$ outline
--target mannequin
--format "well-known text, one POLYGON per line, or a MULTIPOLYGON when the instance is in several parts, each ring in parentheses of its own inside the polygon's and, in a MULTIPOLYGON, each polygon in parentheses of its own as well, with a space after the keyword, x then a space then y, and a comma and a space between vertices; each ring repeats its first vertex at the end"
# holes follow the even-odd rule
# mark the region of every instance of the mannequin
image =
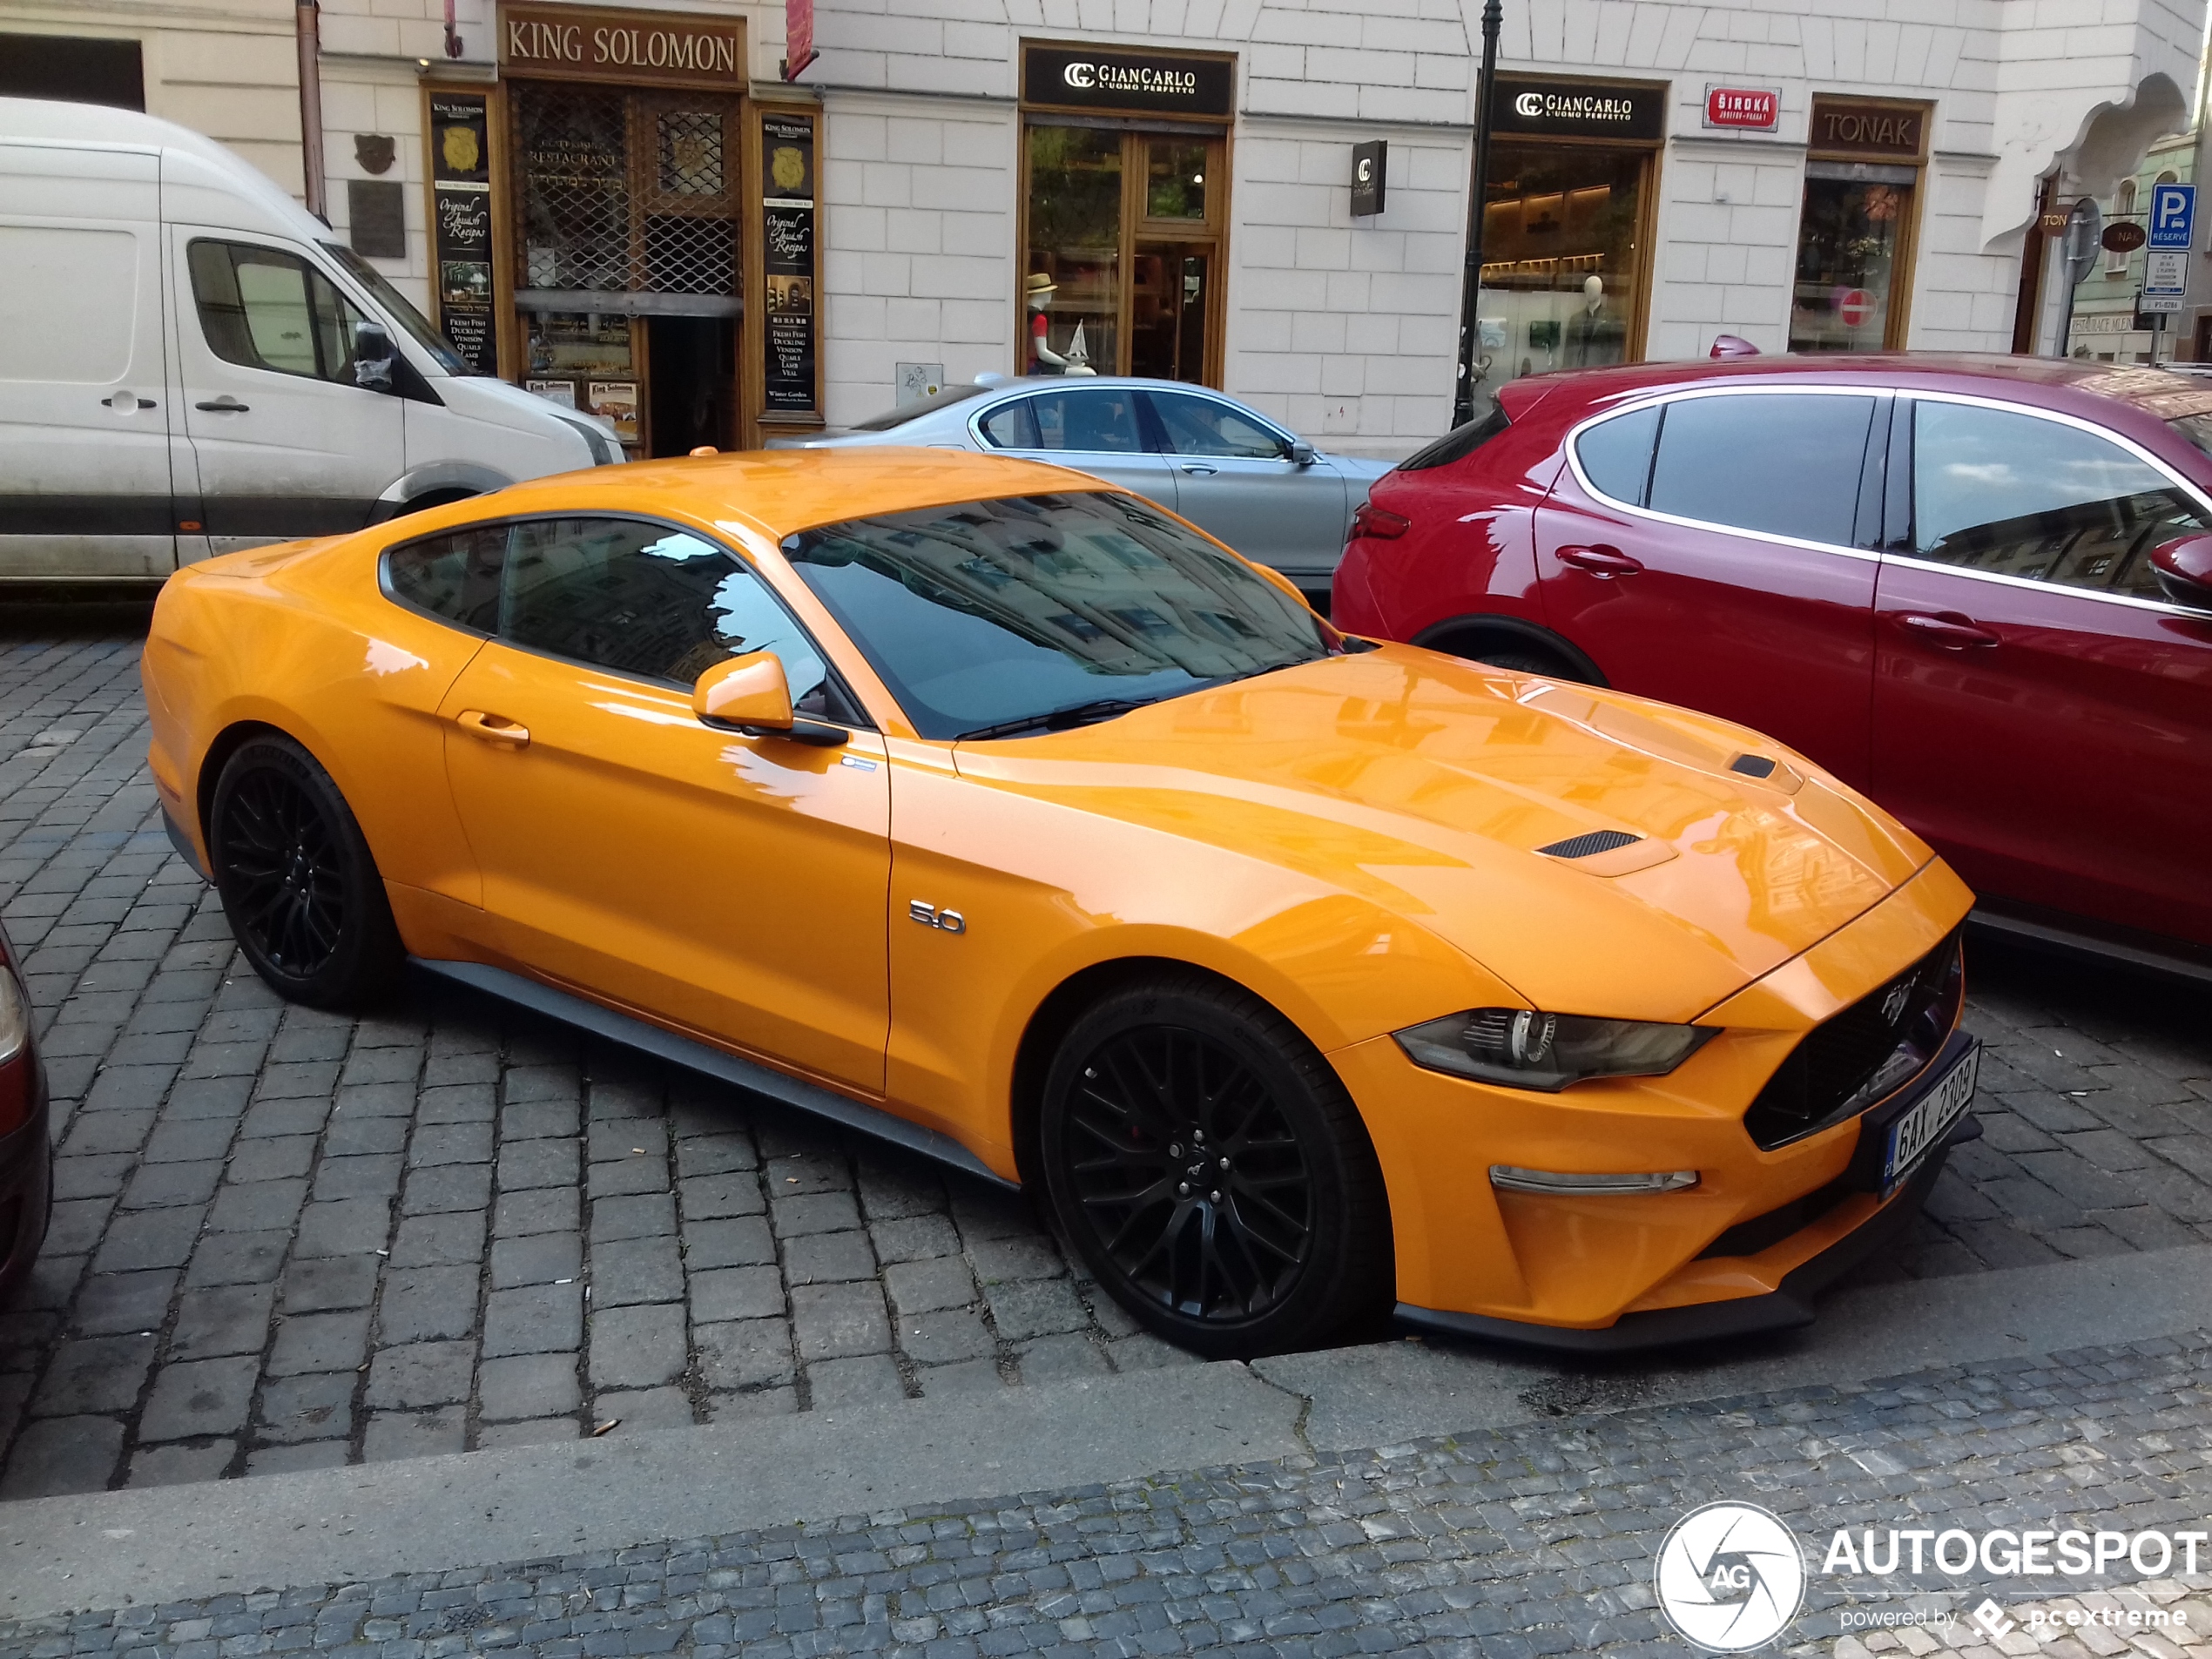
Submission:
POLYGON ((1620 352, 1613 348, 1619 337, 1618 330, 1605 320, 1605 293, 1602 277, 1591 273, 1583 282, 1584 304, 1581 309, 1568 319, 1566 330, 1565 364, 1569 367, 1597 366, 1619 361, 1620 352))
POLYGON ((1034 272, 1024 280, 1024 297, 1029 314, 1030 360, 1026 372, 1033 375, 1057 374, 1066 375, 1094 374, 1095 371, 1084 366, 1071 364, 1067 357, 1054 350, 1049 343, 1049 321, 1047 315, 1057 287, 1049 273, 1034 272))

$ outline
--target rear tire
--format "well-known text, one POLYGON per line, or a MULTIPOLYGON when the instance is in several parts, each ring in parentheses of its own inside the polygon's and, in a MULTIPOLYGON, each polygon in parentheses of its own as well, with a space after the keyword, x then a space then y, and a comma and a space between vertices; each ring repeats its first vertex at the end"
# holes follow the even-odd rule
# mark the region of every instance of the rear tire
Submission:
POLYGON ((1257 996, 1194 973, 1168 975, 1111 994, 1076 1021, 1046 1076, 1040 1139, 1046 1186, 1058 1226, 1086 1270, 1136 1318, 1163 1339, 1211 1359, 1244 1359, 1321 1344, 1387 1305, 1393 1280, 1387 1198, 1372 1143, 1342 1082, 1294 1025, 1257 996))
POLYGON ((328 773, 304 748, 287 737, 251 738, 230 756, 216 784, 208 821, 208 846, 215 878, 235 939, 259 975, 287 1000, 328 1008, 355 1005, 388 995, 396 983, 405 956, 380 875, 356 821, 328 773))

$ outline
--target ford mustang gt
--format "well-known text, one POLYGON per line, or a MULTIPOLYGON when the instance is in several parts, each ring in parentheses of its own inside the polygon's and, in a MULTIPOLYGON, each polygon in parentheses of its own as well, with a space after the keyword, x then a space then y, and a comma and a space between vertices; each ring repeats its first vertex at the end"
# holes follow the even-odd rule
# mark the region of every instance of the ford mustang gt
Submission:
POLYGON ((1970 1117, 1977 1051, 1959 1027, 1966 888, 1924 844, 1804 758, 1743 727, 1631 697, 1339 633, 1287 585, 1143 498, 1053 467, 1005 458, 881 448, 698 457, 543 480, 344 536, 208 560, 168 582, 144 657, 153 772, 175 841, 217 885, 242 952, 283 996, 324 1006, 375 997, 413 963, 1032 1192, 1098 1283, 1153 1330, 1201 1353, 1242 1356, 1318 1342, 1381 1310, 1428 1329, 1569 1347, 1625 1347, 1804 1323, 1811 1293, 1909 1222, 1970 1117))

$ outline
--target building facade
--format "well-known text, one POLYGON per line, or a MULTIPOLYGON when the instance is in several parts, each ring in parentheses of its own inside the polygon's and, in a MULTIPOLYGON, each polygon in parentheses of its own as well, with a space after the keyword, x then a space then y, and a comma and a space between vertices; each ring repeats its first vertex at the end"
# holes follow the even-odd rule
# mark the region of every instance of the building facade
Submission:
MULTIPOLYGON (((860 420, 948 380, 1072 368, 1158 374, 1215 384, 1336 448, 1400 453, 1449 423, 1471 211, 1478 190, 1483 243, 1475 354, 1487 385, 1555 367, 1702 354, 1728 333, 1764 349, 2058 349, 2065 310, 2051 214, 2079 193, 2109 196, 2159 138, 2191 125, 2204 0, 1893 0, 1856 19, 1799 4, 1515 0, 1507 9, 1487 177, 1473 178, 1480 0, 806 0, 585 6, 565 0, 328 0, 315 12, 322 212, 485 368, 612 417, 636 454, 860 420)), ((308 199, 293 8, 278 0, 0 0, 0 91, 10 37, 139 42, 145 106, 228 140, 308 199)))

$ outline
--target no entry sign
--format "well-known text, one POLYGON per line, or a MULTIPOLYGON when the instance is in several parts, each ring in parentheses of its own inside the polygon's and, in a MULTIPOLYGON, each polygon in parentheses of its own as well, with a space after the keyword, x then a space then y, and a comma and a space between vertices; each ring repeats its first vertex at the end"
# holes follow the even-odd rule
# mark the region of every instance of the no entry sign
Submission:
POLYGON ((1873 301, 1865 289, 1854 287, 1839 287, 1834 292, 1833 300, 1836 311, 1841 320, 1848 327, 1856 328, 1865 324, 1873 313, 1873 301))

